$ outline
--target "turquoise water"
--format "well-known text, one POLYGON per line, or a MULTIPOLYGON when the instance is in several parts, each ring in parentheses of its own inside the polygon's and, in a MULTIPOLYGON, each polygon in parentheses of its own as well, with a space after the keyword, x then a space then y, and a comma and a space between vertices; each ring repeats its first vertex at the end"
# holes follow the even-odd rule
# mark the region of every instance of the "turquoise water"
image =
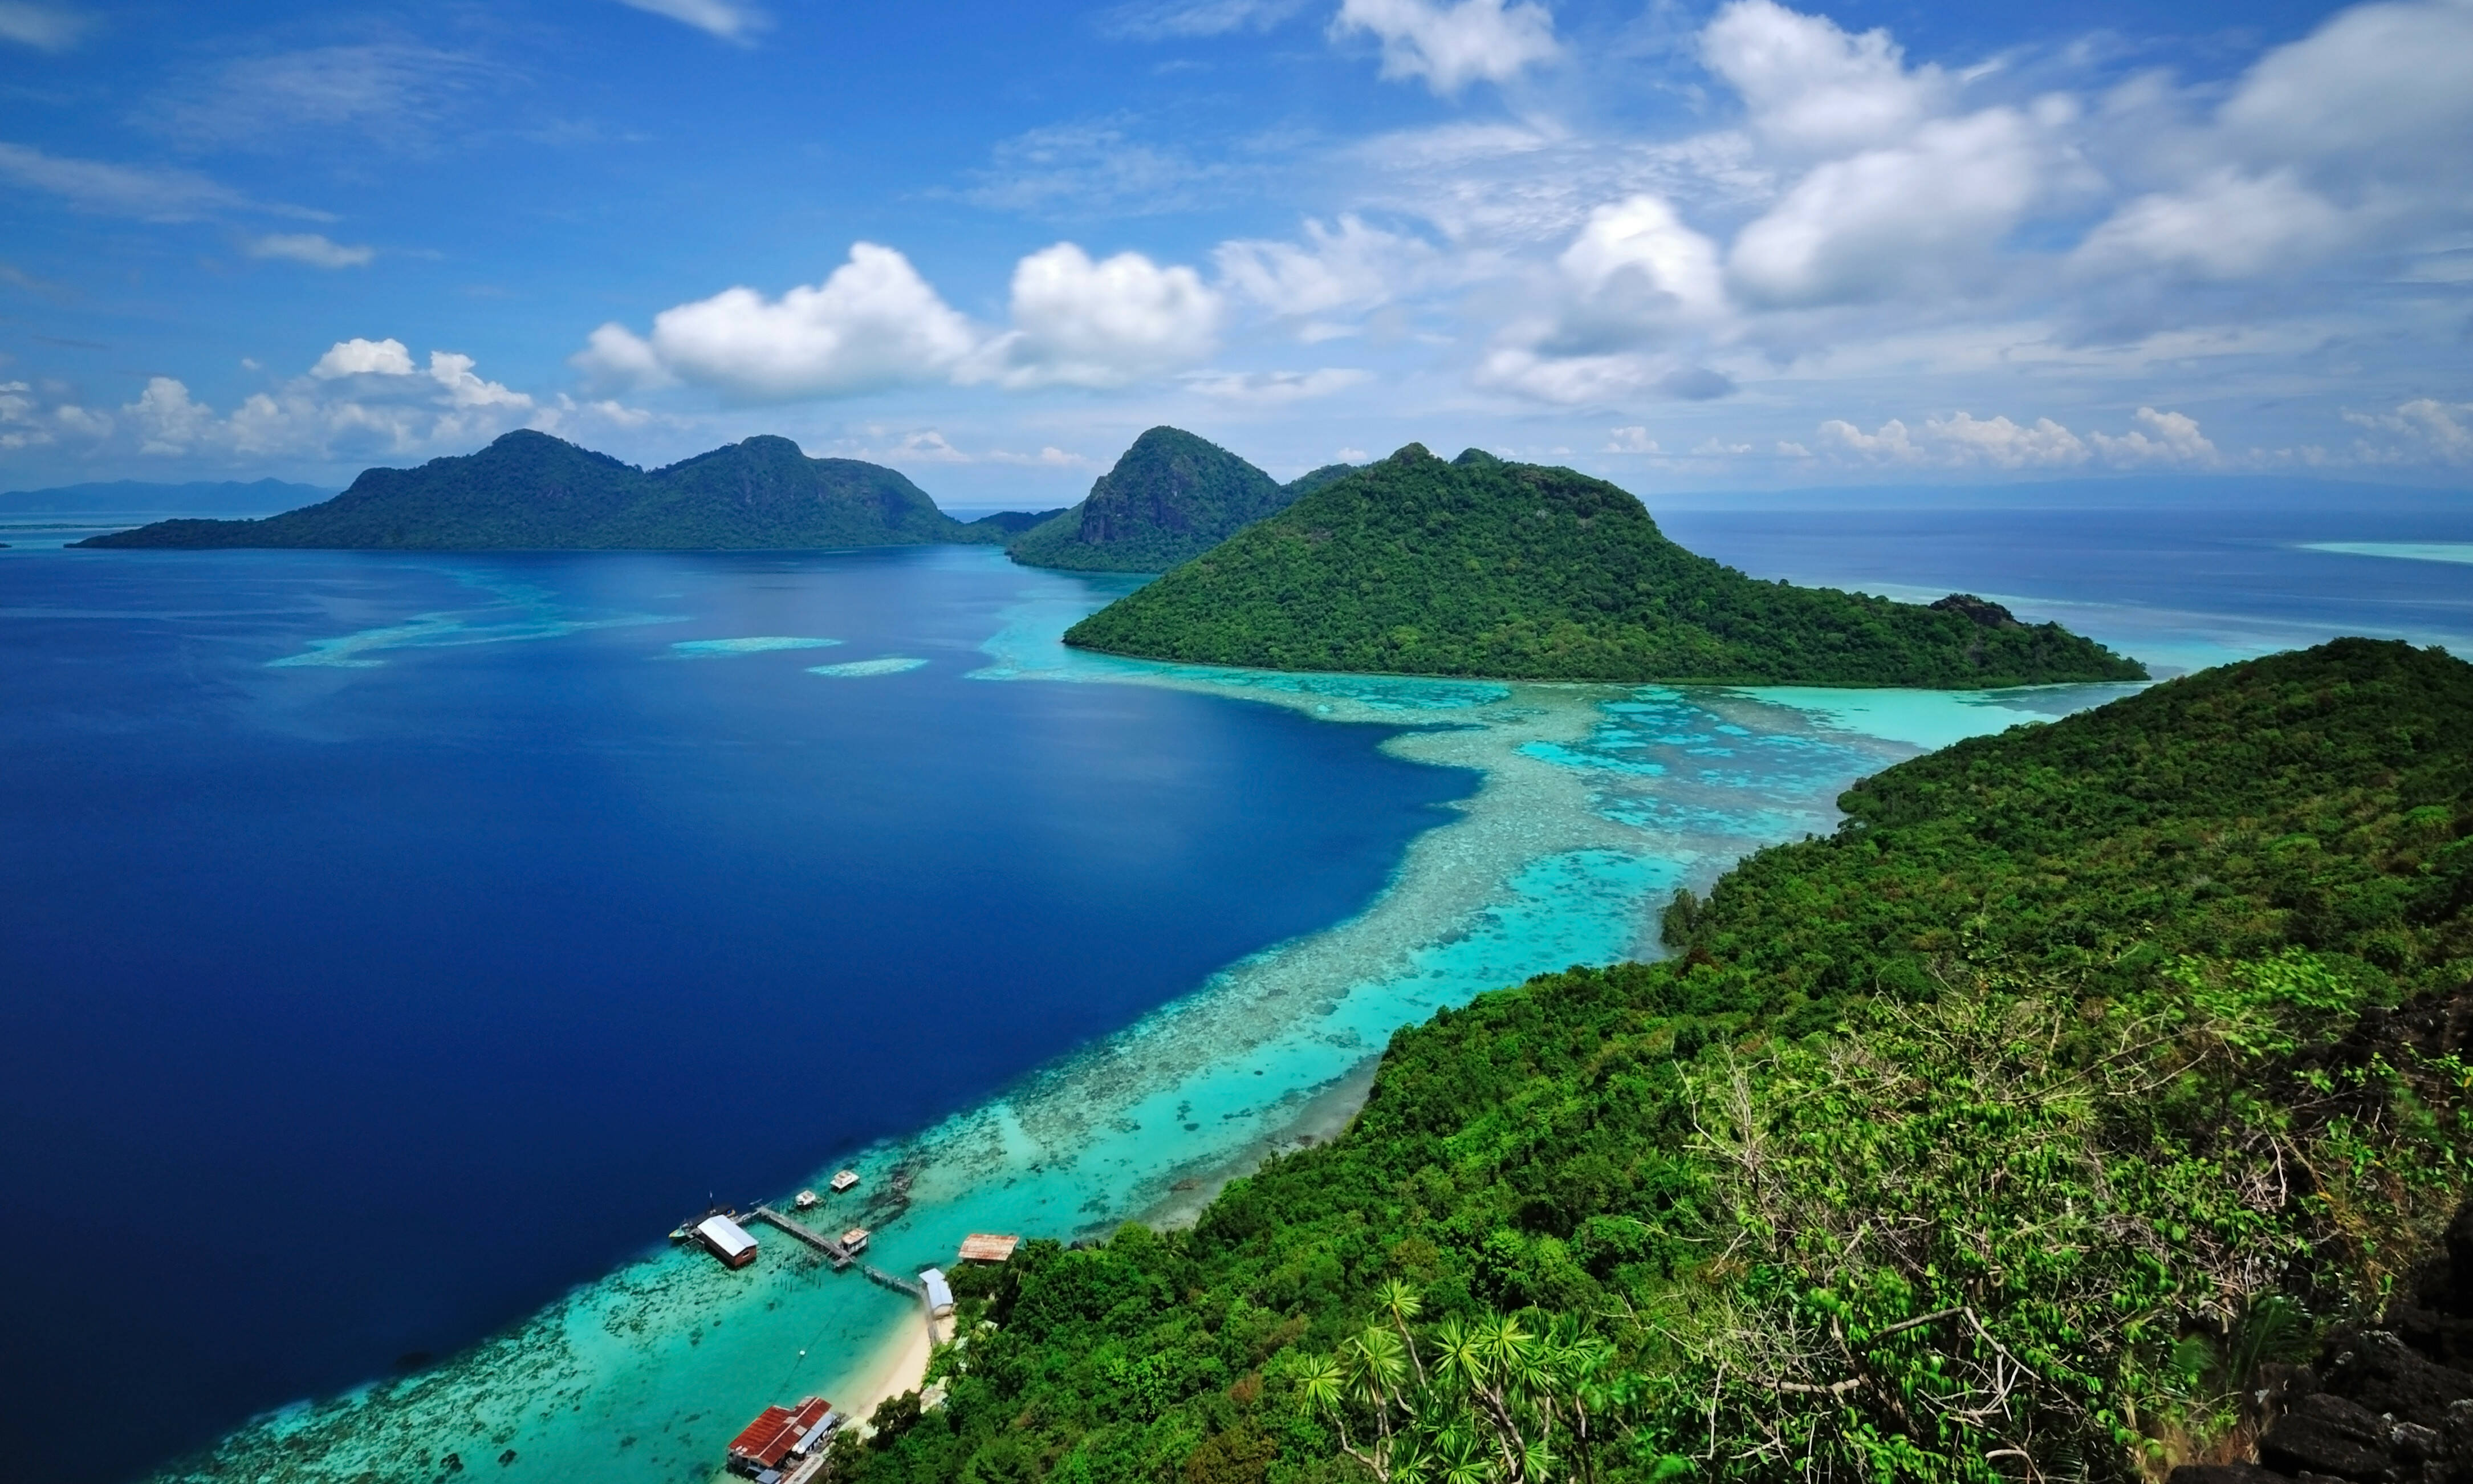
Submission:
MULTIPOLYGON (((1677 885, 1704 885, 1746 849, 1832 826, 1835 796, 1850 781, 1941 739, 2063 713, 2126 688, 2078 687, 2001 697, 1539 685, 1238 671, 1139 662, 1066 650, 1056 636, 1113 593, 1107 581, 1074 598, 1043 582, 984 646, 983 682, 1164 686, 1245 698, 1339 723, 1424 722, 1385 745, 1404 758, 1479 770, 1485 780, 1453 824, 1417 838, 1382 894, 1359 916, 1234 963, 1183 998, 920 1134, 876 1145, 849 1161, 864 1184, 814 1214, 815 1229, 873 1228, 872 1260, 896 1273, 951 1260, 960 1237, 976 1230, 1072 1240, 1134 1216, 1179 1220, 1262 1156, 1344 1127, 1373 1059, 1398 1027, 1541 971, 1657 952, 1651 923, 1677 885)), ((727 1438, 761 1405, 809 1393, 852 1397, 880 1369, 886 1338, 919 1323, 916 1306, 852 1273, 835 1276, 783 1237, 761 1230, 763 1259, 740 1274, 681 1250, 648 1256, 446 1365, 252 1424, 216 1452, 217 1477, 310 1481, 515 1454, 508 1475, 654 1481, 709 1478, 727 1438)), ((784 1079, 782 1117, 804 1096, 829 1096, 830 1071, 784 1079)), ((829 676, 894 674, 891 658, 812 668, 829 676)))
POLYGON ((2302 544, 2301 549, 2338 554, 2401 560, 2473 564, 2473 542, 2311 542, 2302 544))

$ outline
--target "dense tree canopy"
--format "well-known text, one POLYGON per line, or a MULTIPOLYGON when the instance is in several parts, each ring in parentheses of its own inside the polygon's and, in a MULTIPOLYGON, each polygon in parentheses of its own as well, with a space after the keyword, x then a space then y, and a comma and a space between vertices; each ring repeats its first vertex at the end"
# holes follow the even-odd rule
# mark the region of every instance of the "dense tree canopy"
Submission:
POLYGON ((788 438, 756 437, 649 472, 539 432, 516 431, 472 455, 437 459, 412 469, 372 468, 331 500, 260 520, 170 520, 80 543, 107 547, 262 547, 477 549, 804 549, 934 542, 1001 542, 1012 533, 1000 516, 966 525, 943 514, 926 494, 898 471, 856 460, 809 458, 788 438))
POLYGON ((2317 1327, 2372 1309, 2462 1195, 2472 1140, 2462 1047, 2473 1006, 2473 668, 2438 652, 2354 640, 2205 673, 2047 727, 2015 730, 1892 769, 1848 793, 1838 833, 1764 851, 1667 922, 1677 958, 1546 975, 1398 1034, 1353 1129, 1231 1184, 1188 1232, 1125 1228, 1097 1247, 1029 1243, 1005 1271, 964 1274, 966 1341, 935 1361, 943 1405, 890 1411, 872 1444, 842 1443, 836 1478, 866 1483, 1464 1484, 1728 1477, 2138 1478, 2142 1469, 2206 1454, 2251 1424, 2259 1367, 2294 1353, 2317 1327))
MULTIPOLYGON (((1014 559, 1026 564, 1082 570, 1163 572, 1210 549, 1245 525, 1279 511, 1297 495, 1297 486, 1284 487, 1251 463, 1199 437, 1161 425, 1145 431, 1094 485, 1086 499, 1019 538, 1008 548, 1014 559)), ((1328 468, 1307 476, 1298 485, 1329 474, 1328 468)))
POLYGON ((1840 591, 1762 582, 1686 550, 1664 537, 1637 499, 1613 485, 1565 469, 1504 463, 1474 449, 1449 465, 1412 444, 1380 463, 1333 481, 1072 628, 1068 643, 1156 658, 1291 669, 1549 679, 1966 687, 2145 678, 2145 669, 2053 624, 2029 626, 1976 599, 1930 608, 1840 591))

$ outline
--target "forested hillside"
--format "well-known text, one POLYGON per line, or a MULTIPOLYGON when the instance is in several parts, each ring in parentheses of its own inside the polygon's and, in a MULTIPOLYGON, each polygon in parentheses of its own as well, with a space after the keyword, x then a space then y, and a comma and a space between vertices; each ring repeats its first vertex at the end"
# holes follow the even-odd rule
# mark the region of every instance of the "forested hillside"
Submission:
POLYGON ((84 546, 175 548, 270 547, 440 549, 805 549, 936 542, 996 543, 1016 529, 999 516, 965 525, 943 514, 928 495, 896 470, 857 460, 809 458, 788 438, 756 436, 649 472, 539 432, 517 430, 471 455, 441 458, 411 469, 371 468, 333 499, 258 520, 172 520, 87 539, 84 546))
POLYGON ((1338 466, 1317 470, 1286 488, 1239 456, 1184 430, 1160 425, 1141 434, 1082 501, 1020 536, 1007 548, 1015 560, 1025 564, 1079 570, 1162 572, 1207 551, 1242 527, 1283 508, 1312 481, 1329 479, 1338 466))
POLYGON ((937 1359, 944 1404, 889 1403, 873 1441, 837 1443, 841 1481, 1528 1484, 1703 1478, 2129 1479, 2246 1448, 2271 1372, 2336 1322, 2372 1315, 2465 1191, 2473 948, 2473 668, 2436 650, 2348 640, 2185 678, 2065 721, 1970 742, 1890 770, 1847 793, 1837 833, 1764 851, 1667 917, 1673 959, 1549 974, 1398 1034, 1354 1128, 1230 1185, 1189 1232, 1124 1228, 1098 1247, 1030 1243, 1006 1269, 965 1273, 964 1343, 937 1359))
POLYGON ((1072 628, 1068 643, 1152 658, 1290 669, 1544 679, 1965 687, 2145 678, 2144 668, 2053 624, 2022 625, 1997 606, 1958 595, 1930 608, 1860 594, 1762 582, 1686 550, 1664 537, 1637 499, 1616 486, 1565 469, 1504 463, 1474 449, 1449 465, 1414 443, 1382 461, 1334 479, 1072 628))

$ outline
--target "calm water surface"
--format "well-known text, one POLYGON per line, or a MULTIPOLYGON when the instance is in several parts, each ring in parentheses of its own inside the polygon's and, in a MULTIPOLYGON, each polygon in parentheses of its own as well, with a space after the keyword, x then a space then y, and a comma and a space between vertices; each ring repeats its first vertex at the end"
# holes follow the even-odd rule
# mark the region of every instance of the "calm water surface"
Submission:
POLYGON ((966 550, 799 557, 0 554, 0 1453, 12 1477, 115 1478, 270 1405, 336 1389, 467 1343, 644 1246, 708 1201, 773 1193, 846 1150, 925 1124, 1259 948, 1356 912, 1472 776, 1381 755, 1383 731, 1164 689, 972 683, 979 645, 1026 589, 1085 590, 966 550), (793 649, 708 641, 837 640, 793 649))
MULTIPOLYGON (((1643 950, 1646 906, 1761 843, 1827 826, 1837 787, 1920 747, 2105 700, 2112 688, 1944 699, 1898 692, 1621 693, 1179 672, 1064 654, 1054 634, 1123 583, 1023 571, 982 549, 722 557, 67 553, 13 534, 0 576, 0 1250, 20 1277, 0 1299, 0 1455, 46 1479, 124 1478, 276 1405, 419 1367, 530 1314, 526 1328, 398 1398, 257 1424, 229 1457, 297 1459, 306 1480, 457 1441, 478 1410, 531 1417, 546 1386, 589 1384, 595 1415, 520 1438, 525 1470, 618 1468, 605 1434, 658 1420, 669 1453, 629 1452, 626 1478, 698 1478, 743 1407, 794 1384, 811 1346, 861 1347, 899 1304, 769 1258, 751 1287, 688 1259, 632 1260, 686 1210, 778 1194, 844 1158, 922 1171, 914 1208, 875 1208, 888 1262, 935 1259, 960 1229, 1070 1230, 1148 1209, 1181 1174, 1259 1157, 1261 1137, 1405 1021, 1544 967, 1643 950), (635 1326, 632 1349, 572 1336, 635 1326)), ((1669 535, 1756 574, 1926 597, 1962 587, 2070 624, 2171 672, 2351 632, 2473 647, 2473 520, 2428 500, 2387 511, 1660 511, 1669 535)))

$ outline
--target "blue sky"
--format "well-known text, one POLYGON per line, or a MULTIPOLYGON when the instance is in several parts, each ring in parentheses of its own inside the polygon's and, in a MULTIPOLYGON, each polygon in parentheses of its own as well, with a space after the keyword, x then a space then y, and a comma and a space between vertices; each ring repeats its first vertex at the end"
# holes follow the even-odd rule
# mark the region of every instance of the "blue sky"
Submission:
POLYGON ((899 467, 952 505, 1063 503, 1153 422, 1191 427, 1283 475, 1417 441, 1575 465, 1643 491, 2188 471, 2462 484, 2473 443, 2473 3, 1943 5, 1451 0, 1136 0, 1092 7, 718 0, 364 5, 0 0, 0 485, 275 475, 342 485, 361 467, 462 452, 527 424, 649 465, 762 431, 899 467))

